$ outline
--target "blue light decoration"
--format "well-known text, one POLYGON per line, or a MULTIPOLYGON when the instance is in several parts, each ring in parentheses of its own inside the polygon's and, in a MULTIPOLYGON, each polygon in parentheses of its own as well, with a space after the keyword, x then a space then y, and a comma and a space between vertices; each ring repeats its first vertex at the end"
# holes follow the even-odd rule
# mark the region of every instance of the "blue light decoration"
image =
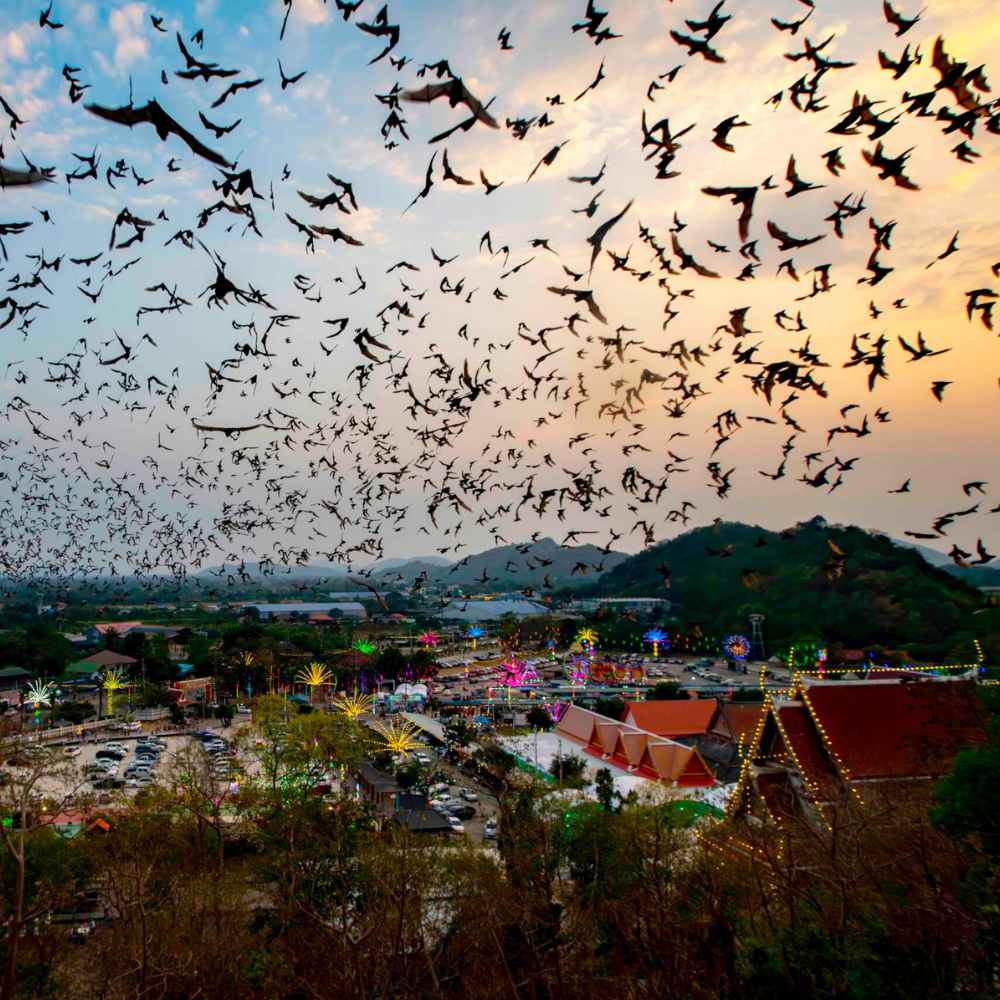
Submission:
POLYGON ((660 645, 663 645, 665 653, 669 648, 669 638, 666 632, 657 628, 650 628, 643 637, 645 642, 652 644, 654 658, 658 657, 660 645))
POLYGON ((470 625, 467 630, 467 636, 471 641, 473 651, 477 646, 477 640, 486 635, 485 630, 482 626, 476 625, 470 625))
POLYGON ((751 645, 749 640, 745 635, 739 634, 731 634, 723 640, 722 647, 724 654, 730 659, 739 661, 747 659, 751 651, 751 645))

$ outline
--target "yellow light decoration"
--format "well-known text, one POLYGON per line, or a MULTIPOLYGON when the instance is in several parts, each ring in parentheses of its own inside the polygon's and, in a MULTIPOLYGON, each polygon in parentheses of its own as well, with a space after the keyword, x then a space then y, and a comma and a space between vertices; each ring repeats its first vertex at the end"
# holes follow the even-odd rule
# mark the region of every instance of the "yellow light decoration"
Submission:
POLYGON ((379 750, 397 754, 403 754, 425 748, 426 744, 420 740, 421 731, 414 725, 408 721, 395 718, 387 723, 381 722, 372 723, 373 742, 379 750))
POLYGON ((373 705, 373 698, 368 695, 360 694, 356 691, 352 694, 343 693, 336 696, 332 703, 332 709, 352 720, 357 720, 360 716, 371 713, 373 705))
POLYGON ((333 680, 333 676, 331 672, 323 663, 316 661, 312 661, 308 666, 301 669, 296 678, 298 682, 313 688, 331 684, 333 680))
POLYGON ((106 672, 102 681, 102 687, 107 696, 107 713, 109 716, 113 714, 113 698, 115 692, 127 686, 127 680, 123 671, 117 669, 113 669, 106 672))

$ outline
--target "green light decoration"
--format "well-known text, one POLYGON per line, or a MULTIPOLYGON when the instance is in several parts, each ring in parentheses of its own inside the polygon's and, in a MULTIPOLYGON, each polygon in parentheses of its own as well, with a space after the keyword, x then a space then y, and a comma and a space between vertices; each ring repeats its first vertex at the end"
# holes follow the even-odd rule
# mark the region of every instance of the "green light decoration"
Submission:
POLYGON ((375 648, 374 644, 368 640, 358 639, 353 642, 351 648, 356 651, 365 655, 369 655, 374 652, 375 648))

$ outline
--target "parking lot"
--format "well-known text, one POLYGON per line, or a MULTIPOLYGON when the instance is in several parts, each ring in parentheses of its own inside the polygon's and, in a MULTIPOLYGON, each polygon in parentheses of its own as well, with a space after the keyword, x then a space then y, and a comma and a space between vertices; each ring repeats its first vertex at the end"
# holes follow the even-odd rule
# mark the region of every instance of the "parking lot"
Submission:
MULTIPOLYGON (((105 734, 48 748, 53 756, 52 773, 42 775, 35 789, 41 796, 61 801, 92 796, 134 795, 145 783, 126 783, 112 787, 102 787, 101 779, 109 775, 95 770, 99 757, 108 758, 108 744, 116 744, 123 749, 112 776, 124 780, 127 772, 133 777, 140 777, 144 772, 133 770, 138 766, 147 765, 150 784, 167 778, 181 750, 201 744, 190 732, 160 734, 141 732, 105 734), (158 741, 163 750, 151 760, 139 761, 140 756, 150 757, 137 749, 138 745, 150 739, 158 741)), ((11 751, 9 760, 30 759, 31 750, 11 751)), ((212 729, 228 740, 235 736, 238 726, 227 729, 212 729)), ((5 759, 5 769, 16 771, 5 759)))

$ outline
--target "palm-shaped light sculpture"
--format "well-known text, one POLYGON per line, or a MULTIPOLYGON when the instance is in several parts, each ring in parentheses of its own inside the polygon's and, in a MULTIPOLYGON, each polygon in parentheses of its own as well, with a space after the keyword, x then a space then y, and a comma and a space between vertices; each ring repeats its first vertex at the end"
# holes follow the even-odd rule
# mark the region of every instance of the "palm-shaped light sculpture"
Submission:
POLYGON ((644 641, 648 643, 652 644, 654 658, 658 657, 659 648, 660 644, 667 642, 667 635, 663 630, 656 628, 651 628, 644 634, 644 641))
POLYGON ((107 697, 107 712, 108 716, 113 715, 113 700, 115 692, 124 688, 127 686, 127 680, 123 671, 119 669, 113 669, 107 671, 104 675, 101 685, 107 697))
POLYGON ((482 626, 474 625, 470 625, 467 631, 467 636, 471 641, 471 646, 474 651, 477 647, 477 640, 485 635, 485 630, 482 626))
POLYGON ((330 670, 322 663, 318 661, 313 661, 300 670, 296 678, 298 682, 308 686, 310 694, 310 703, 313 699, 313 694, 316 688, 333 684, 333 676, 330 670))
POLYGON ((592 629, 586 627, 579 630, 576 636, 576 640, 580 643, 581 647, 585 648, 587 652, 588 658, 592 658, 598 637, 596 632, 592 629))
POLYGON ((372 724, 372 742, 377 750, 389 752, 395 754, 405 754, 426 746, 421 739, 421 731, 409 721, 393 717, 389 722, 376 722, 372 724))
POLYGON ((432 631, 427 631, 420 636, 418 640, 425 649, 428 650, 437 646, 439 641, 438 634, 432 631))
POLYGON ((42 707, 51 707, 54 688, 50 683, 43 683, 35 680, 27 689, 24 696, 24 701, 32 705, 34 713, 34 720, 37 724, 40 721, 42 707))
POLYGON ((337 695, 332 702, 333 710, 353 721, 357 720, 360 716, 371 713, 373 705, 373 699, 370 695, 360 694, 356 691, 352 694, 342 693, 337 695))
MULTIPOLYGON (((245 685, 248 697, 252 696, 252 683, 248 676, 246 676, 256 661, 256 654, 250 651, 241 651, 236 658, 237 667, 243 672, 245 679, 245 685)), ((238 678, 236 684, 238 695, 238 678)))

